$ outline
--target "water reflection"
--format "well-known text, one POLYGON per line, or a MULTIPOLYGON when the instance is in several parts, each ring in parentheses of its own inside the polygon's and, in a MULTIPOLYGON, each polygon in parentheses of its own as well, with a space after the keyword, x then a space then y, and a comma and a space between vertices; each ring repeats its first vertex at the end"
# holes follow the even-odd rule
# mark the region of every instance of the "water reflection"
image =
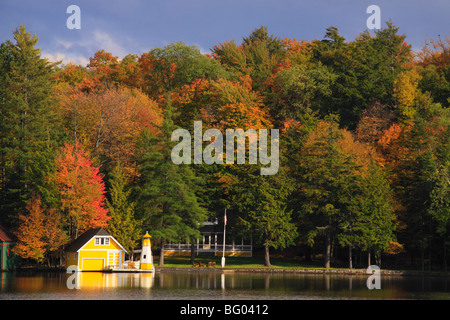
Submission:
POLYGON ((367 276, 361 275, 287 274, 256 273, 188 272, 125 273, 80 272, 75 274, 57 273, 0 273, 0 299, 408 299, 412 298, 429 299, 450 299, 449 278, 417 277, 401 277, 387 276, 381 277, 381 290, 369 290, 366 285, 367 276), (71 289, 71 285, 76 284, 76 289, 71 289))
POLYGON ((113 273, 91 272, 77 272, 67 277, 66 284, 69 289, 77 289, 90 290, 122 288, 122 287, 149 288, 153 287, 154 275, 150 273, 113 273))

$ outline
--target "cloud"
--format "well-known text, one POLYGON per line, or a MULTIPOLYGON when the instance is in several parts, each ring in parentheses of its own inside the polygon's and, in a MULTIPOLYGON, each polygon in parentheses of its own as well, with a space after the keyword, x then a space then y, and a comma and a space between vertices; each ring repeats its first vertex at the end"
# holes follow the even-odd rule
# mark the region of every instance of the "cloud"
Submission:
POLYGON ((58 38, 54 38, 52 42, 41 55, 53 62, 62 61, 64 65, 70 62, 77 64, 86 65, 89 63, 89 58, 94 56, 95 52, 102 49, 113 54, 115 56, 122 58, 129 52, 108 33, 98 29, 91 32, 84 33, 76 39, 70 40, 58 38))
POLYGON ((93 33, 93 43, 88 44, 88 46, 97 47, 99 47, 103 49, 108 52, 110 52, 114 55, 121 57, 125 56, 128 52, 111 37, 110 35, 103 31, 99 30, 95 30, 93 33))
POLYGON ((66 40, 58 39, 57 39, 56 43, 58 47, 62 47, 67 50, 68 49, 70 49, 73 45, 74 44, 66 40))
POLYGON ((82 55, 73 55, 61 52, 56 52, 52 53, 48 52, 43 52, 42 54, 42 58, 45 58, 52 62, 55 62, 62 61, 63 64, 67 64, 70 62, 79 65, 85 66, 89 63, 89 59, 82 55))
POLYGON ((197 44, 193 45, 199 50, 201 54, 205 55, 206 54, 211 54, 211 50, 204 49, 204 48, 197 44))

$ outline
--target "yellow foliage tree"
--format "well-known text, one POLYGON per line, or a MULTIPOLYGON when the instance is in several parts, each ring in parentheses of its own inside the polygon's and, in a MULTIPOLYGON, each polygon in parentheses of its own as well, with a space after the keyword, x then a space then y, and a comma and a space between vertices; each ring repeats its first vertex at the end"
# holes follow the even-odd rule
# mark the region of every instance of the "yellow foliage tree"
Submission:
POLYGON ((400 73, 394 82, 394 96, 398 102, 398 109, 401 117, 407 122, 412 119, 416 111, 414 107, 415 101, 419 93, 418 89, 418 85, 420 78, 420 76, 415 67, 407 70, 400 73))
POLYGON ((73 136, 74 141, 81 144, 84 150, 89 151, 96 163, 108 168, 112 168, 119 163, 123 164, 125 172, 131 176, 135 175, 135 164, 132 159, 135 154, 135 139, 144 128, 149 129, 151 133, 156 134, 162 122, 162 114, 156 102, 152 100, 145 94, 138 89, 122 87, 100 90, 88 93, 69 86, 60 85, 55 88, 57 102, 56 107, 61 116, 63 124, 69 135, 73 136))

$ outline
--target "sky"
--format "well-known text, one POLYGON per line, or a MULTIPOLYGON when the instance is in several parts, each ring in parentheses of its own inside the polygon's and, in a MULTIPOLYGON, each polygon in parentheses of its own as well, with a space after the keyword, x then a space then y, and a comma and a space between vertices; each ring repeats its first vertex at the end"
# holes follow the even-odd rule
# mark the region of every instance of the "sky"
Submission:
POLYGON ((183 41, 188 45, 195 45, 202 53, 209 53, 214 46, 226 41, 235 40, 238 44, 255 29, 266 25, 270 34, 282 38, 286 37, 309 41, 323 38, 327 27, 334 26, 339 29, 339 33, 349 41, 354 40, 358 34, 367 29, 366 22, 371 15, 365 12, 370 5, 379 5, 381 16, 382 28, 389 19, 399 28, 399 34, 406 34, 406 41, 412 45, 413 50, 419 51, 430 38, 436 39, 449 37, 450 21, 450 0, 444 0, 281 0, 83 0, 0 0, 0 43, 13 39, 13 31, 21 24, 25 25, 27 30, 38 37, 42 55, 52 61, 61 60, 65 63, 72 62, 85 66, 98 50, 103 49, 121 58, 130 53, 139 55, 154 48, 161 48, 173 42, 183 41), (68 29, 66 23, 71 14, 66 12, 69 5, 76 5, 80 8, 81 29, 68 29))

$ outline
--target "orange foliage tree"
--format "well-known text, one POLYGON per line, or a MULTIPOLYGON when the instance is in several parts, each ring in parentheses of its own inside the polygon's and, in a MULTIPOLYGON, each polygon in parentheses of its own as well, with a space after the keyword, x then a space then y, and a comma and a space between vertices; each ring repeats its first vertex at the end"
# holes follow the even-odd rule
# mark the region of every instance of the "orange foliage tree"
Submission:
POLYGON ((444 40, 440 39, 436 41, 432 39, 423 47, 422 51, 418 53, 419 65, 425 67, 431 64, 435 65, 438 69, 443 70, 450 64, 450 37, 448 37, 444 40))
POLYGON ((162 122, 162 116, 157 104, 138 89, 121 87, 87 93, 68 86, 61 85, 56 88, 58 102, 57 107, 63 119, 63 123, 66 130, 73 138, 73 140, 80 143, 84 149, 89 151, 96 162, 107 169, 115 166, 119 163, 123 166, 126 173, 132 176, 135 172, 133 158, 135 154, 135 139, 143 128, 147 128, 151 133, 156 134, 159 126, 162 122))
POLYGON ((177 112, 177 116, 176 120, 178 124, 188 127, 192 126, 194 120, 203 120, 205 126, 217 128, 222 131, 228 128, 256 129, 269 127, 271 124, 271 120, 270 116, 264 107, 263 100, 260 94, 251 87, 252 81, 248 76, 244 76, 238 81, 232 81, 224 79, 213 80, 199 79, 188 85, 183 86, 180 91, 172 95, 173 104, 177 112))
POLYGON ((20 224, 16 234, 18 241, 12 252, 25 259, 30 259, 40 263, 46 258, 58 251, 68 240, 62 226, 62 221, 60 213, 53 208, 47 208, 43 207, 41 199, 39 195, 34 195, 26 207, 28 214, 19 216, 20 224))
POLYGON ((42 232, 44 229, 45 212, 41 205, 41 200, 37 197, 33 197, 31 201, 28 203, 26 208, 29 213, 26 215, 19 215, 20 223, 18 230, 16 232, 16 236, 18 240, 13 250, 14 253, 24 259, 30 259, 39 263, 44 260, 45 246, 45 242, 43 238, 42 232))
POLYGON ((102 49, 96 52, 94 56, 90 58, 90 61, 87 67, 92 71, 96 79, 98 79, 100 83, 102 83, 105 88, 110 88, 114 80, 117 80, 119 71, 119 64, 117 56, 112 56, 112 54, 102 49))

